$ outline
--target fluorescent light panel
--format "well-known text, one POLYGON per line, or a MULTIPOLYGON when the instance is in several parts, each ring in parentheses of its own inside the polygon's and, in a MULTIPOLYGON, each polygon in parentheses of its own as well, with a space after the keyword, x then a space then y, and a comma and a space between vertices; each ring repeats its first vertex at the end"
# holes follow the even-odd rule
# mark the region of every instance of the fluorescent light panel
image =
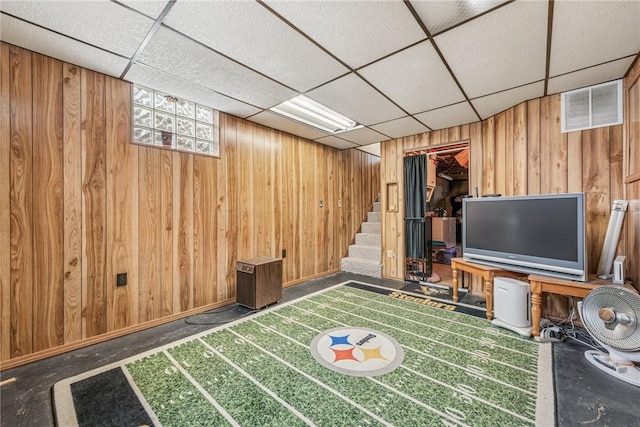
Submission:
POLYGON ((269 109, 276 113, 291 119, 332 134, 355 129, 361 127, 354 121, 311 99, 302 94, 283 103, 269 109))

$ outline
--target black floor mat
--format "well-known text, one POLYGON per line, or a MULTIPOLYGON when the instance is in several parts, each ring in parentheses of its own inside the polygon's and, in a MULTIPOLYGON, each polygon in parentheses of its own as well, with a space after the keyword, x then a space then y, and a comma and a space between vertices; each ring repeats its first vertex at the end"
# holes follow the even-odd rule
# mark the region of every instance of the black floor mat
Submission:
POLYGON ((75 383, 71 384, 74 406, 78 419, 84 421, 79 426, 131 426, 154 425, 139 400, 123 372, 120 368, 116 368, 75 383), (98 389, 119 391, 116 393, 101 393, 101 399, 96 399, 91 391, 98 389), (114 407, 118 407, 119 411, 113 411, 114 407))

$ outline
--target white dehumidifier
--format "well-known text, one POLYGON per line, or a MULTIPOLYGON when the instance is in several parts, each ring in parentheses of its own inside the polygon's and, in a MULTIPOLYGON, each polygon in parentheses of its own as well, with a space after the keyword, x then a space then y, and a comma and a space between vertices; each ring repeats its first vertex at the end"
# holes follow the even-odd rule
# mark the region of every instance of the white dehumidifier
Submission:
POLYGON ((532 332, 530 300, 530 285, 526 282, 510 278, 498 277, 494 279, 494 318, 492 322, 493 325, 511 330, 526 338, 530 337, 532 332))

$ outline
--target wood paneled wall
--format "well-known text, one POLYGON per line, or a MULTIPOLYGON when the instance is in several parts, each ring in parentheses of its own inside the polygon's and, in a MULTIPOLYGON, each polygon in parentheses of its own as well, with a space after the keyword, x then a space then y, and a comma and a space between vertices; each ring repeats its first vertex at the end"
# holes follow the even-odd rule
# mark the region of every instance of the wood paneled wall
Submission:
POLYGON ((625 181, 626 197, 629 201, 627 216, 627 247, 625 251, 628 277, 632 280, 636 288, 640 290, 640 60, 636 60, 635 64, 624 82, 625 104, 625 152, 626 162, 625 181))
MULTIPOLYGON (((403 232, 404 204, 403 195, 402 152, 406 149, 466 140, 470 143, 469 192, 474 195, 476 186, 479 194, 499 193, 505 195, 541 194, 573 192, 585 192, 587 199, 587 233, 589 270, 595 273, 606 232, 612 200, 623 197, 623 125, 562 134, 560 130, 560 95, 553 95, 522 103, 481 122, 383 142, 381 149, 381 166, 382 188, 386 188, 386 184, 397 182, 399 186, 399 212, 383 211, 382 218, 384 226, 382 239, 383 253, 390 249, 395 256, 391 258, 383 257, 383 275, 388 278, 403 279, 405 262, 403 232)), ((566 308, 552 302, 546 308, 551 315, 561 315, 566 308)), ((387 206, 384 191, 382 206, 387 206)))
POLYGON ((340 151, 227 115, 220 114, 221 157, 217 159, 131 144, 131 99, 129 83, 2 43, 0 54, 0 240, 1 360, 15 362, 26 356, 173 316, 193 309, 232 302, 235 298, 236 261, 259 256, 280 257, 283 249, 288 252, 283 262, 283 282, 291 284, 339 270, 341 259, 379 192, 380 175, 379 158, 357 150, 340 151), (116 287, 116 274, 127 272, 128 286, 116 287))

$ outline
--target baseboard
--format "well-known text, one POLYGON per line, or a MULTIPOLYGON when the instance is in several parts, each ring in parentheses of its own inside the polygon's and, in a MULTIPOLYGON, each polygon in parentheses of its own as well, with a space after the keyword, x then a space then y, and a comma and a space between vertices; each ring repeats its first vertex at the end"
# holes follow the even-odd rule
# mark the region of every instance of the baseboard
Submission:
POLYGON ((333 269, 335 270, 331 270, 302 278, 284 283, 283 284, 283 288, 287 288, 307 281, 323 277, 340 272, 340 269, 333 269))
POLYGON ((120 337, 177 320, 212 309, 213 309, 237 302, 234 298, 200 307, 176 314, 135 325, 89 338, 62 345, 41 351, 0 362, 0 372, 61 354, 120 337))

